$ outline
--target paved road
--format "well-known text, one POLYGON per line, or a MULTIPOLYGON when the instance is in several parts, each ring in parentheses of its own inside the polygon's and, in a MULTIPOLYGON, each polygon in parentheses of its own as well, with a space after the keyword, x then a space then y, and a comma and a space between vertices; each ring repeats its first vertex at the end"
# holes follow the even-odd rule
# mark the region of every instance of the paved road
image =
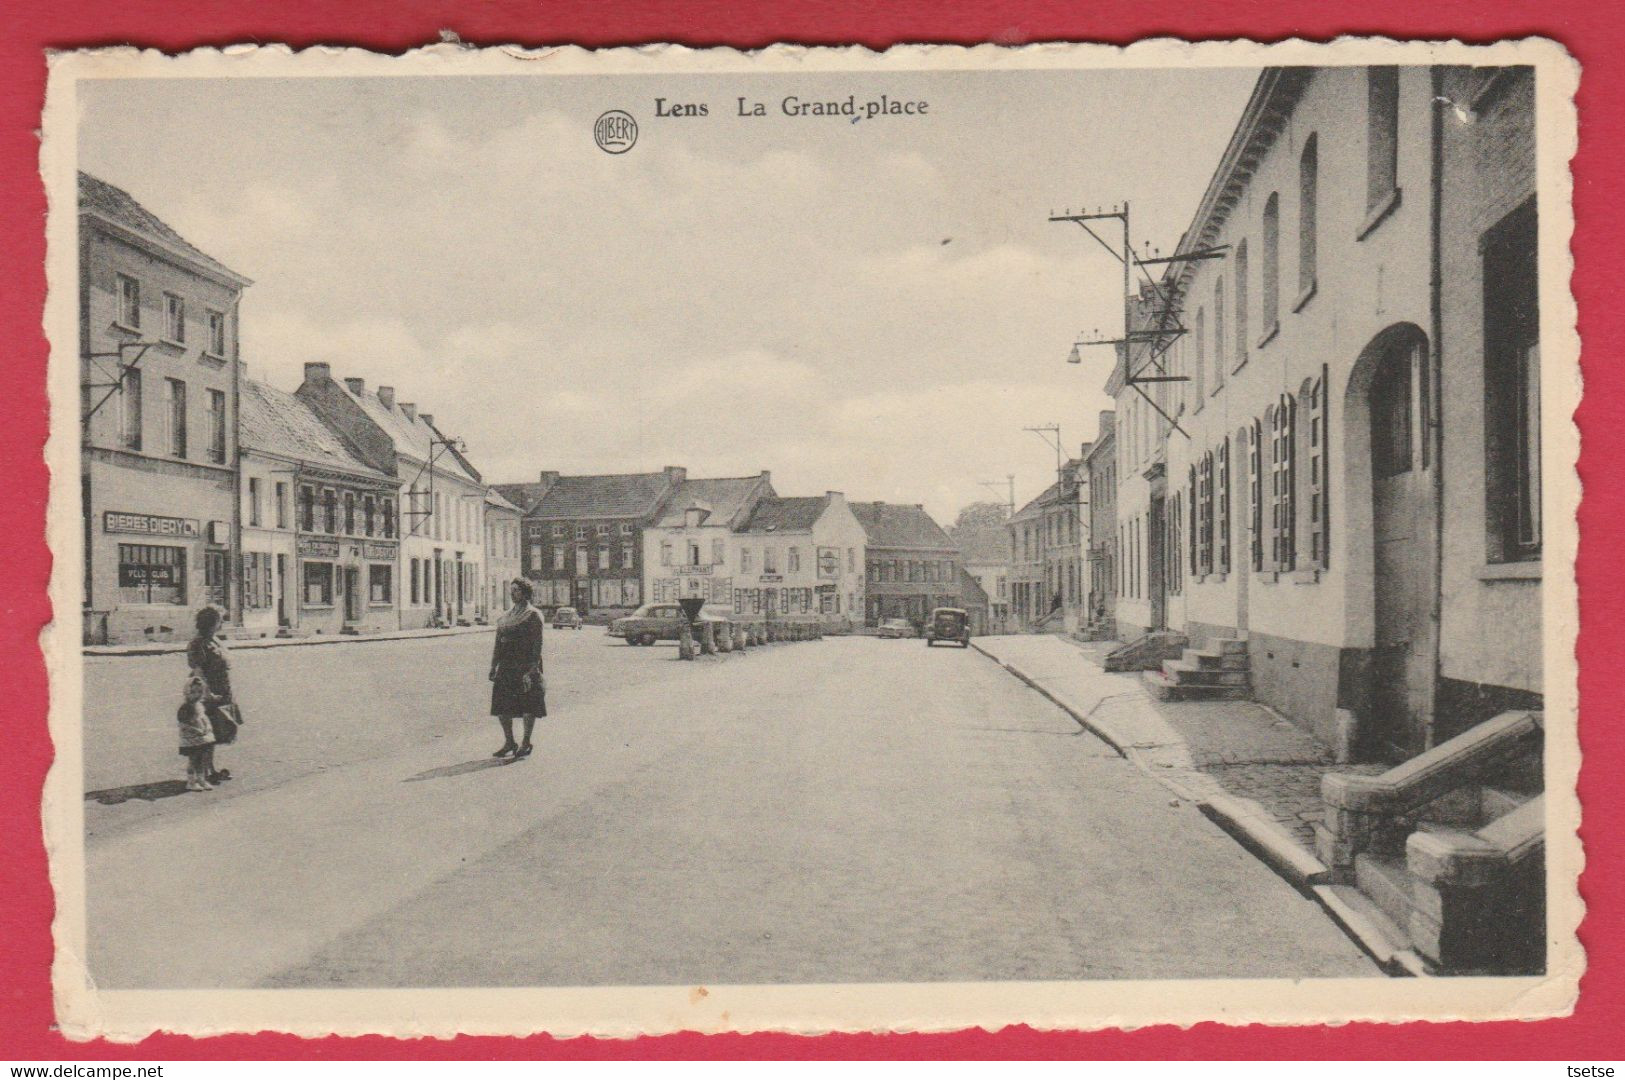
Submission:
MULTIPOLYGON (((87 805, 90 964, 103 987, 558 985, 1376 975, 1376 970, 1317 910, 1190 807, 1179 803, 1039 696, 977 653, 861 638, 781 645, 711 662, 676 664, 671 648, 627 649, 590 630, 548 636, 550 717, 530 761, 492 766, 495 725, 483 716, 485 637, 267 650, 240 658, 234 670, 255 716, 233 758, 245 778, 216 793, 87 805), (174 933, 179 910, 211 911, 198 936, 174 933)), ((169 729, 152 725, 157 751, 136 750, 130 730, 109 731, 86 771, 103 790, 176 770, 169 729)), ((165 697, 175 672, 123 658, 89 665, 90 701, 119 687, 165 697)), ((128 715, 126 708, 93 714, 89 736, 128 715)))

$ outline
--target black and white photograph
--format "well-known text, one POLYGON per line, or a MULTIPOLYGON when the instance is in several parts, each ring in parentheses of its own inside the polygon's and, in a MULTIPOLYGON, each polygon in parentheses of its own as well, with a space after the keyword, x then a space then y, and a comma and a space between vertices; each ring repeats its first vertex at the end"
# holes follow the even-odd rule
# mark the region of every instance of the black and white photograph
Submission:
POLYGON ((50 200, 54 764, 45 804, 57 904, 55 990, 65 1032, 133 1040, 155 1030, 398 1034, 872 1030, 1551 1017, 1572 1009, 1580 977, 1574 654, 1579 369, 1568 252, 1576 67, 1559 45, 1534 39, 1480 46, 1392 42, 715 51, 427 48, 394 58, 354 50, 88 51, 54 56, 41 160, 50 200))

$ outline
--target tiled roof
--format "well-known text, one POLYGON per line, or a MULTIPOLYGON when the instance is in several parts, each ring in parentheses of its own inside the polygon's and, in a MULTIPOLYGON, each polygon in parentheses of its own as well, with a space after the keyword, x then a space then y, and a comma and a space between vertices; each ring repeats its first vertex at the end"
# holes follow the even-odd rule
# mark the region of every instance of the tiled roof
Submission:
POLYGON ((865 530, 869 546, 891 548, 956 549, 955 541, 921 507, 880 502, 850 502, 849 506, 865 530))
POLYGON ((522 509, 506 498, 495 488, 490 488, 486 490, 485 501, 486 505, 498 509, 521 513, 522 509))
POLYGON ((1022 507, 1009 521, 1016 522, 1031 520, 1040 516, 1044 506, 1055 497, 1059 490, 1059 483, 1052 484, 1041 493, 1022 507))
POLYGON ((156 239, 191 256, 207 266, 234 278, 243 277, 189 243, 176 231, 144 207, 125 191, 81 170, 78 174, 78 203, 80 209, 94 211, 122 225, 156 239))
POLYGON ((961 566, 959 570, 959 584, 963 605, 968 608, 984 607, 988 604, 989 598, 979 581, 961 566))
MULTIPOLYGON (((669 503, 658 524, 664 527, 682 526, 684 519, 684 510, 700 505, 709 511, 708 524, 732 524, 745 508, 751 495, 763 481, 761 475, 747 477, 685 480, 669 503)), ((770 498, 773 493, 770 484, 765 490, 770 498)))
POLYGON ((594 517, 642 517, 653 513, 670 485, 665 472, 643 474, 619 474, 588 476, 560 476, 541 499, 529 508, 528 517, 548 519, 568 519, 594 517))
POLYGON ((997 526, 956 528, 951 531, 951 536, 958 545, 964 562, 968 564, 979 563, 1002 563, 1011 560, 1011 539, 1008 527, 1002 524, 997 526))
POLYGON ((243 380, 241 384, 239 427, 241 444, 245 450, 258 450, 292 459, 377 477, 383 476, 350 452, 340 437, 330 428, 299 398, 254 380, 243 380))
POLYGON ((753 533, 773 533, 810 530, 830 503, 828 495, 813 497, 766 497, 759 501, 741 531, 753 533))
MULTIPOLYGON (((404 453, 422 462, 429 461, 434 452, 433 441, 443 436, 419 414, 410 418, 398 405, 393 408, 385 405, 373 390, 364 388, 358 395, 341 379, 335 383, 357 403, 366 413, 394 441, 396 453, 404 453)), ((480 477, 469 468, 459 455, 443 451, 434 460, 439 469, 462 476, 474 483, 480 483, 480 477)))
POLYGON ((507 484, 494 484, 490 487, 524 512, 528 512, 545 493, 549 485, 539 483, 511 483, 507 484))

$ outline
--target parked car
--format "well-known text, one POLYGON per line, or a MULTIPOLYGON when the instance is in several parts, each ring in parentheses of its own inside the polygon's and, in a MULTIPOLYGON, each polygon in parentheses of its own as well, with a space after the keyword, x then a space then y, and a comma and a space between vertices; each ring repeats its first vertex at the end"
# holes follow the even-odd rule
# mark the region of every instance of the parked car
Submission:
POLYGON ((939 641, 957 642, 962 648, 968 648, 970 640, 969 617, 965 610, 952 608, 938 608, 933 610, 927 625, 925 635, 928 646, 933 646, 939 641))
POLYGON ((555 612, 551 624, 554 629, 563 629, 567 628, 579 630, 582 626, 582 619, 578 611, 573 608, 560 606, 555 612))
POLYGON ((914 626, 907 619, 897 618, 883 621, 879 626, 877 633, 879 638, 912 638, 917 636, 914 626))
MULTIPOLYGON (((686 620, 681 607, 676 604, 655 603, 642 605, 630 615, 613 620, 607 631, 609 635, 622 638, 630 644, 650 646, 659 641, 677 641, 680 637, 681 627, 686 620)), ((702 610, 698 619, 703 622, 725 623, 729 621, 725 616, 702 610)))

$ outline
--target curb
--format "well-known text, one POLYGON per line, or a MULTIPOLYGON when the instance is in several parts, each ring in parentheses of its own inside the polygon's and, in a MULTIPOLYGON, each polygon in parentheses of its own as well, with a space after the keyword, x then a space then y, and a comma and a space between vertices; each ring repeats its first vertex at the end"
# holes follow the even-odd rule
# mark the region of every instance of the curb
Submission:
MULTIPOLYGON (((427 632, 410 631, 369 635, 315 635, 300 638, 226 639, 227 648, 232 651, 304 646, 351 644, 461 636, 495 630, 493 626, 451 628, 427 632)), ((187 644, 183 642, 166 642, 128 646, 84 646, 81 651, 84 657, 123 657, 168 655, 187 652, 187 644)))
MULTIPOLYGON (((1330 869, 1306 850, 1257 802, 1228 794, 1199 794, 1165 768, 1155 768, 1128 740, 1075 708, 1019 668, 972 642, 972 647, 1070 715, 1085 730, 1095 735, 1147 776, 1187 801, 1306 898, 1312 900, 1384 973, 1392 977, 1427 976, 1413 950, 1398 947, 1381 930, 1332 890, 1330 869)), ((1189 770, 1206 779, 1198 770, 1189 770)))

